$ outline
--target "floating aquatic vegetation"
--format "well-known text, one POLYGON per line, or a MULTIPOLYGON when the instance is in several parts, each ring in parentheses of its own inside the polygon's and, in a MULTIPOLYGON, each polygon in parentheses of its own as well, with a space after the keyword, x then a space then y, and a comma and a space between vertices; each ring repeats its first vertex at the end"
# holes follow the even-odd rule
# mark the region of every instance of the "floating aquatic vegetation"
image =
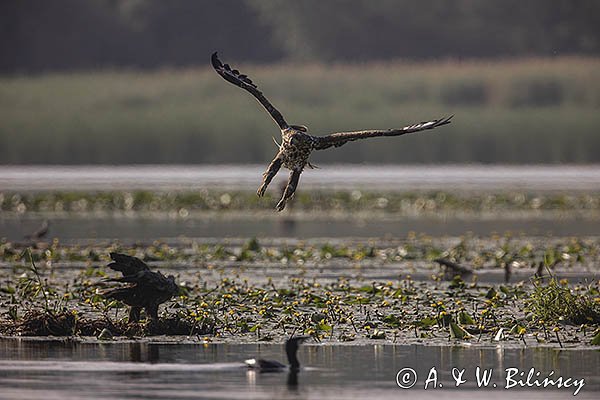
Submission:
MULTIPOLYGON (((434 239, 424 235, 409 234, 406 238, 384 241, 354 242, 350 240, 326 242, 313 241, 273 242, 259 242, 256 238, 247 240, 208 244, 195 240, 184 240, 176 243, 153 242, 133 244, 131 254, 147 262, 209 263, 228 262, 264 262, 288 265, 327 265, 330 261, 358 262, 362 264, 389 265, 412 261, 423 263, 438 272, 434 259, 445 257, 475 270, 505 269, 508 264, 513 271, 537 271, 540 263, 545 266, 540 273, 546 274, 559 265, 563 268, 580 268, 592 271, 600 260, 600 242, 595 238, 547 238, 500 236, 485 238, 466 236, 459 239, 434 239)), ((34 261, 46 267, 53 263, 66 262, 83 262, 89 266, 102 261, 107 261, 107 252, 124 250, 118 242, 98 245, 65 245, 55 239, 48 242, 42 242, 30 251, 34 261)), ((15 243, 4 240, 0 242, 0 260, 15 265, 21 264, 27 243, 15 243)))
POLYGON ((338 341, 465 341, 482 344, 491 341, 572 346, 592 343, 600 322, 588 310, 596 310, 600 300, 598 282, 572 286, 557 282, 544 284, 531 281, 492 285, 470 278, 440 279, 433 257, 440 254, 450 254, 473 267, 476 273, 483 269, 498 269, 497 257, 510 253, 532 277, 536 270, 532 265, 547 259, 549 253, 570 254, 559 266, 564 270, 598 264, 598 244, 597 240, 560 238, 538 241, 533 238, 479 238, 468 236, 450 241, 411 235, 405 239, 389 242, 372 243, 295 241, 291 243, 252 239, 209 244, 190 242, 141 244, 125 249, 117 243, 89 246, 66 245, 57 241, 44 248, 31 249, 31 257, 18 246, 6 242, 1 245, 4 266, 0 270, 0 333, 11 335, 70 335, 99 337, 105 329, 114 337, 149 336, 159 334, 208 337, 212 340, 240 340, 263 341, 289 335, 293 332, 311 335, 317 340, 338 341), (182 289, 178 296, 166 303, 158 322, 126 323, 126 306, 100 297, 109 251, 125 251, 141 258, 164 273, 174 274, 182 289), (556 314, 547 305, 555 294, 567 299, 567 304, 580 304, 571 315, 555 305, 556 314), (427 271, 417 280, 406 272, 417 272, 417 268, 427 271), (387 278, 370 277, 369 271, 387 274, 387 278))
POLYGON ((598 295, 597 287, 590 286, 585 288, 578 288, 572 289, 567 281, 558 281, 555 277, 551 277, 547 283, 536 281, 532 292, 528 301, 528 307, 538 320, 549 322, 560 323, 566 323, 578 325, 585 324, 600 324, 600 299, 598 295))
MULTIPOLYGON (((294 207, 295 213, 310 210, 345 212, 354 213, 358 211, 385 213, 408 216, 457 214, 487 214, 513 212, 532 212, 537 215, 544 211, 563 212, 580 212, 588 215, 600 212, 600 193, 588 193, 572 194, 547 192, 537 193, 523 192, 469 193, 433 191, 417 192, 390 192, 368 191, 321 191, 299 192, 295 198, 294 207)), ((236 191, 202 190, 169 192, 157 191, 71 192, 39 192, 33 193, 1 192, 0 212, 22 215, 29 213, 59 214, 112 213, 131 215, 137 213, 162 213, 174 218, 186 219, 207 211, 221 211, 225 212, 251 210, 270 210, 273 194, 267 193, 264 199, 258 199, 253 191, 236 191)))

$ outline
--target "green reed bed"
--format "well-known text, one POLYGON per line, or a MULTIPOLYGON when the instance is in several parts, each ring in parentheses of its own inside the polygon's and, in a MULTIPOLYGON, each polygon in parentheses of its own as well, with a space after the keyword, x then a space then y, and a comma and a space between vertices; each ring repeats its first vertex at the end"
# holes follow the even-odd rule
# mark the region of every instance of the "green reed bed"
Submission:
MULTIPOLYGON (((350 65, 312 65, 238 66, 246 73, 250 74, 291 123, 307 124, 312 133, 323 134, 332 131, 391 127, 455 113, 455 120, 441 132, 406 138, 401 141, 375 140, 315 155, 316 162, 500 162, 517 163, 598 162, 600 114, 600 60, 593 58, 555 58, 484 62, 389 63, 350 65)), ((0 78, 0 163, 168 163, 263 162, 271 157, 274 149, 270 136, 278 134, 272 122, 248 94, 225 84, 208 68, 154 71, 115 71, 0 78)))

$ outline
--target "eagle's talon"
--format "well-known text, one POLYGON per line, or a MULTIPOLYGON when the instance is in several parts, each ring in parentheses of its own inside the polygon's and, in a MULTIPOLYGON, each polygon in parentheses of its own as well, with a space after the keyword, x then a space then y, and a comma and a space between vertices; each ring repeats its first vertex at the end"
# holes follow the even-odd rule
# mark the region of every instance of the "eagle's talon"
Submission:
POLYGON ((332 133, 324 136, 315 136, 308 134, 308 129, 301 125, 289 125, 279 111, 269 101, 247 75, 241 73, 227 64, 222 63, 215 51, 211 58, 212 64, 217 74, 230 83, 248 91, 263 106, 280 128, 282 136, 281 144, 275 141, 279 151, 263 175, 263 185, 256 191, 259 197, 263 196, 267 187, 282 165, 292 171, 289 181, 282 198, 276 207, 276 211, 282 211, 285 207, 287 202, 293 195, 297 187, 299 177, 306 165, 313 169, 315 167, 308 162, 311 151, 327 149, 333 147, 337 148, 349 142, 368 138, 397 136, 429 130, 450 123, 452 116, 406 126, 398 129, 370 130, 332 133))
POLYGON ((282 200, 280 200, 276 206, 276 210, 279 212, 283 211, 286 205, 286 201, 282 200))

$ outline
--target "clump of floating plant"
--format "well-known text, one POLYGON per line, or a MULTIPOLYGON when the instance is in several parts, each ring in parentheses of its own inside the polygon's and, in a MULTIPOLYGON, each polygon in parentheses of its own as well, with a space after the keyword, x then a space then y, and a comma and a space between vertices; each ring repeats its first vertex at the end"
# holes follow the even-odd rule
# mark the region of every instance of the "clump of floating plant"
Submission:
POLYGON ((592 286, 589 286, 583 290, 579 288, 572 289, 567 280, 558 280, 553 276, 545 282, 537 279, 534 283, 534 288, 527 303, 528 308, 538 320, 554 323, 566 323, 579 325, 586 324, 600 324, 600 301, 598 301, 598 290, 592 286))
POLYGON ((66 292, 62 295, 48 283, 47 278, 42 277, 42 273, 38 268, 30 250, 26 249, 20 256, 28 264, 13 267, 15 271, 20 271, 14 287, 7 286, 8 291, 11 295, 9 311, 9 316, 14 323, 13 328, 15 333, 30 332, 35 332, 41 335, 55 335, 60 336, 71 335, 75 332, 76 314, 67 309, 67 304, 71 297, 66 292))

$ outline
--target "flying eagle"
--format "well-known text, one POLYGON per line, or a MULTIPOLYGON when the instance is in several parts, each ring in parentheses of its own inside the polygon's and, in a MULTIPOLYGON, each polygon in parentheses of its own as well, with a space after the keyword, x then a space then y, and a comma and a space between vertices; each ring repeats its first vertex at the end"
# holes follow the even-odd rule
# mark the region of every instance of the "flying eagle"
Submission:
POLYGON ((282 166, 290 170, 289 180, 281 198, 276 207, 279 212, 285 208, 287 202, 293 195, 297 187, 301 173, 307 164, 311 166, 308 160, 312 150, 323 150, 332 147, 339 147, 351 141, 373 137, 388 136, 399 136, 410 133, 418 132, 449 124, 452 116, 411 125, 399 129, 355 131, 334 133, 324 136, 315 136, 308 134, 305 126, 288 124, 282 115, 268 100, 249 77, 232 68, 227 64, 223 64, 215 51, 212 55, 211 62, 216 72, 227 81, 247 91, 253 95, 272 117, 281 130, 282 138, 278 153, 263 174, 263 181, 257 192, 259 197, 263 196, 270 182, 282 166))

